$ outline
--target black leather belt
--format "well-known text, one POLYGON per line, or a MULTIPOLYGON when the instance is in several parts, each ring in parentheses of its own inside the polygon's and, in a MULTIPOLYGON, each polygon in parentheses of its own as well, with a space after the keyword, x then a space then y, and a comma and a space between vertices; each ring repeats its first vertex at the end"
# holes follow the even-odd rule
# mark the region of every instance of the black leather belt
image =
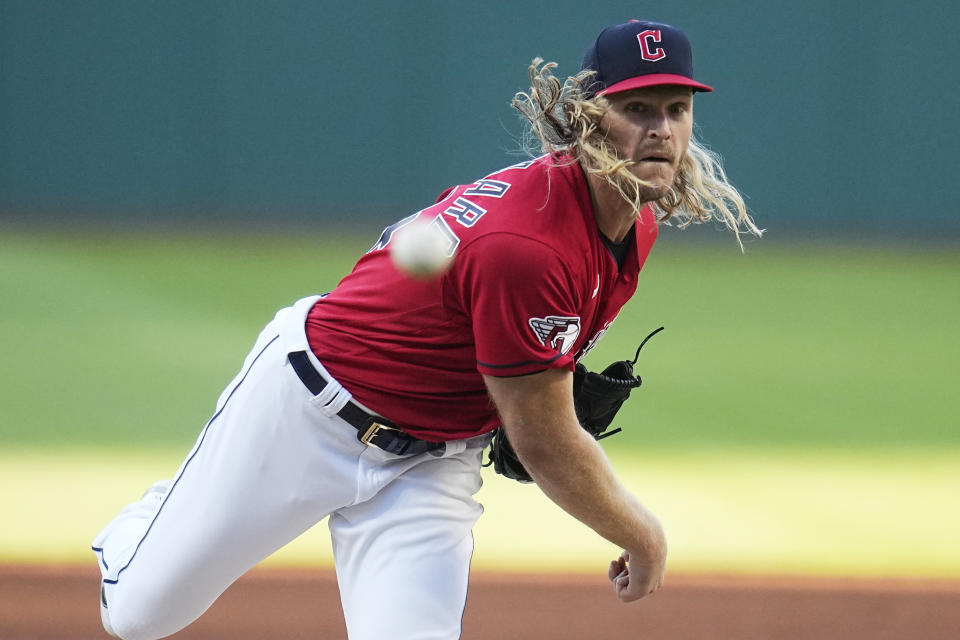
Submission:
MULTIPOLYGON (((385 419, 370 414, 351 401, 346 403, 337 415, 358 430, 357 438, 364 444, 373 445, 390 453, 398 455, 408 455, 429 452, 443 452, 446 445, 442 442, 430 442, 418 439, 406 433, 385 419)), ((294 370, 307 389, 316 396, 326 387, 327 381, 312 365, 305 350, 287 354, 288 358, 294 370)))

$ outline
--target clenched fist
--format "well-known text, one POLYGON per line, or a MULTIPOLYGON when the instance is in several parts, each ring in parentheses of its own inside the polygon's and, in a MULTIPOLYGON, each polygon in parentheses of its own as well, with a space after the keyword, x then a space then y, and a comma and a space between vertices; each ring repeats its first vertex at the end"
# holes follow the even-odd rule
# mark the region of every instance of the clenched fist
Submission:
POLYGON ((618 559, 611 562, 608 571, 608 577, 612 581, 617 597, 623 602, 631 602, 642 598, 653 593, 661 587, 664 579, 665 569, 665 553, 661 558, 642 562, 638 559, 631 559, 630 551, 624 550, 618 559))

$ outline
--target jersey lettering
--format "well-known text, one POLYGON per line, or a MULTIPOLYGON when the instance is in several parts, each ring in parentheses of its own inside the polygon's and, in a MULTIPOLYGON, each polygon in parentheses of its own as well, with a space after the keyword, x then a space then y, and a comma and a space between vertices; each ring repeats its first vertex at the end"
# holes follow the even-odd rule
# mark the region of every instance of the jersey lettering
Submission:
POLYGON ((468 196, 488 196, 498 198, 502 198, 510 187, 510 183, 485 178, 477 181, 474 185, 464 191, 463 195, 468 196))
POLYGON ((640 46, 641 52, 641 56, 644 60, 651 61, 658 61, 666 57, 666 53, 663 48, 658 47, 654 48, 651 46, 651 42, 660 44, 661 40, 661 30, 647 30, 642 32, 637 36, 640 46))
POLYGON ((442 216, 438 216, 433 220, 432 225, 438 229, 447 242, 445 253, 446 257, 452 257, 460 243, 460 240, 449 226, 446 221, 442 216))
POLYGON ((467 199, 462 197, 458 197, 453 204, 443 211, 444 214, 451 216, 461 225, 465 227, 471 227, 486 213, 485 209, 467 199))
POLYGON ((393 235, 397 230, 416 219, 420 212, 418 212, 404 218, 397 222, 385 228, 377 241, 367 252, 368 253, 386 248, 392 238, 393 235))
POLYGON ((503 171, 513 169, 525 169, 531 166, 535 163, 537 159, 530 159, 532 160, 524 161, 520 162, 505 168, 503 171))
MULTIPOLYGON (((438 216, 432 220, 431 225, 438 230, 446 242, 444 254, 448 257, 452 257, 460 243, 460 240, 442 217, 438 216)), ((403 227, 412 222, 420 215, 421 211, 406 217, 399 221, 385 228, 377 242, 366 253, 370 253, 374 251, 386 249, 396 232, 403 227)))
POLYGON ((548 316, 544 318, 529 318, 528 323, 540 343, 550 348, 554 349, 565 355, 572 347, 580 333, 580 317, 572 317, 548 316))

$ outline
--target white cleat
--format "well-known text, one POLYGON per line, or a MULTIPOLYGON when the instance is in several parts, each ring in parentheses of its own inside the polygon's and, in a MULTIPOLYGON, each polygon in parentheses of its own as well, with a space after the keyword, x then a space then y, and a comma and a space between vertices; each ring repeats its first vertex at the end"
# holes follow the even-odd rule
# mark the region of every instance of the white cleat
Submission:
POLYGON ((143 503, 150 503, 155 507, 159 502, 168 492, 173 481, 169 479, 163 479, 155 483, 142 494, 140 502, 143 503))
POLYGON ((128 504, 97 536, 91 545, 96 549, 102 548, 105 540, 118 523, 128 520, 130 517, 147 518, 154 514, 171 486, 172 480, 166 479, 155 483, 144 492, 138 501, 128 504))
MULTIPOLYGON (((170 488, 172 480, 161 480, 150 487, 144 492, 139 500, 128 505, 97 535, 92 544, 94 551, 100 554, 102 575, 107 576, 107 566, 106 561, 103 557, 103 547, 105 542, 118 527, 134 520, 142 521, 152 519, 170 488)), ((109 617, 108 605, 106 597, 106 585, 101 582, 100 600, 99 604, 102 624, 105 631, 113 637, 119 637, 113 630, 109 617)))

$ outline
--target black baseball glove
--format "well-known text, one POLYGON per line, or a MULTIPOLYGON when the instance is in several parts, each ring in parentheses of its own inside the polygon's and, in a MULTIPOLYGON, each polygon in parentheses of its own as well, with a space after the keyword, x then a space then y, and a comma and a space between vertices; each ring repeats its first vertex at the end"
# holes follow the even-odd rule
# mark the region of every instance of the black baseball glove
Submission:
MULTIPOLYGON (((600 373, 589 371, 579 362, 574 370, 573 398, 576 414, 581 426, 597 440, 619 433, 621 429, 608 430, 618 411, 634 389, 642 385, 642 378, 633 374, 633 367, 636 363, 641 349, 651 337, 664 329, 660 327, 647 336, 640 344, 632 361, 625 360, 612 363, 600 373)), ((532 482, 532 478, 519 460, 502 427, 496 429, 485 466, 493 465, 496 473, 523 483, 532 482)))

